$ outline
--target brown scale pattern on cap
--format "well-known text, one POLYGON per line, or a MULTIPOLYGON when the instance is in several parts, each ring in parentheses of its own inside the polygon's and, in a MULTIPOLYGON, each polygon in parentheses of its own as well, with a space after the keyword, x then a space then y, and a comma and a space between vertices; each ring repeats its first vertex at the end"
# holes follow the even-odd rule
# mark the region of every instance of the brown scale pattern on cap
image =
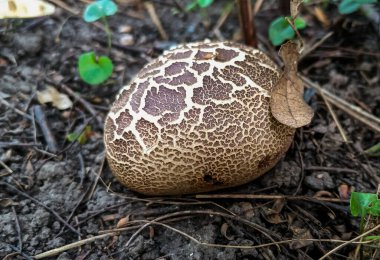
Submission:
POLYGON ((269 101, 269 92, 279 78, 279 71, 273 62, 263 53, 242 45, 225 42, 187 44, 165 53, 149 64, 145 66, 130 84, 121 90, 105 122, 105 141, 107 157, 112 171, 118 180, 131 189, 149 195, 167 195, 203 192, 240 185, 258 177, 273 167, 292 142, 294 130, 276 121, 270 112, 269 101))

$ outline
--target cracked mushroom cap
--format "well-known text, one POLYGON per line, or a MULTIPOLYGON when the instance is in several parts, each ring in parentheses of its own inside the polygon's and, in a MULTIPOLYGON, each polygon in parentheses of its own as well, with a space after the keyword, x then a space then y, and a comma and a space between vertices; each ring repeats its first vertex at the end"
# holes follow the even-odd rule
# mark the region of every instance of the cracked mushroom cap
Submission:
POLYGON ((121 89, 105 121, 105 133, 104 138, 107 158, 112 172, 119 181, 132 190, 148 195, 173 195, 204 192, 244 184, 260 176, 272 168, 286 151, 292 142, 295 129, 279 123, 270 113, 270 92, 279 78, 280 73, 276 65, 264 54, 258 50, 234 43, 223 42, 197 43, 183 45, 165 53, 145 66, 129 84, 121 89))

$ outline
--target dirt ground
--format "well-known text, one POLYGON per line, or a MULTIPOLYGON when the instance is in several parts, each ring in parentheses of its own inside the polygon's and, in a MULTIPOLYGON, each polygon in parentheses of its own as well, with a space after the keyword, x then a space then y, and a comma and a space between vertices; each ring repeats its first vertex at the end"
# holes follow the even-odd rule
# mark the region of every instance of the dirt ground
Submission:
MULTIPOLYGON (((350 191, 376 192, 380 179, 380 163, 378 157, 369 157, 363 151, 380 142, 380 134, 372 127, 332 104, 331 109, 312 87, 306 90, 305 97, 316 113, 311 124, 297 131, 293 144, 282 161, 273 169, 262 177, 244 186, 210 193, 204 198, 189 195, 180 197, 152 198, 137 194, 120 185, 111 174, 104 159, 103 120, 119 89, 130 81, 142 66, 175 44, 207 39, 240 41, 238 16, 235 9, 228 13, 228 1, 217 1, 205 12, 185 12, 183 1, 157 0, 152 2, 169 39, 163 40, 143 4, 138 1, 120 1, 118 14, 109 18, 114 43, 110 56, 115 65, 115 72, 106 83, 95 87, 87 85, 77 76, 77 58, 81 53, 92 50, 100 54, 106 54, 106 35, 97 25, 85 23, 81 17, 72 12, 84 10, 85 1, 65 1, 73 10, 59 7, 54 15, 35 19, 0 21, 0 256, 9 259, 29 259, 47 251, 87 239, 94 240, 51 255, 49 259, 309 259, 317 259, 340 244, 329 240, 350 240, 358 235, 359 219, 350 216, 348 200, 350 191), (72 109, 60 110, 49 104, 39 104, 36 92, 52 87, 70 98, 73 103, 72 109), (66 138, 67 134, 83 130, 87 124, 92 128, 86 144, 70 143, 66 138), (47 146, 46 137, 37 119, 40 115, 46 118, 47 126, 57 143, 56 149, 47 146), (348 143, 344 142, 337 121, 348 139, 348 143), (124 224, 125 228, 117 232, 112 230, 124 224), (219 23, 225 14, 226 21, 219 23)), ((379 22, 360 13, 344 16, 338 14, 336 5, 330 4, 324 8, 331 25, 325 27, 315 16, 315 4, 304 7, 301 12, 309 26, 301 33, 307 46, 316 46, 301 61, 299 67, 300 73, 338 97, 376 117, 380 117, 380 73, 379 22)), ((275 1, 264 1, 255 18, 261 49, 278 62, 277 49, 269 44, 267 31, 270 21, 281 13, 275 1)), ((350 244, 333 254, 330 259, 345 259, 354 254, 356 246, 350 244)))

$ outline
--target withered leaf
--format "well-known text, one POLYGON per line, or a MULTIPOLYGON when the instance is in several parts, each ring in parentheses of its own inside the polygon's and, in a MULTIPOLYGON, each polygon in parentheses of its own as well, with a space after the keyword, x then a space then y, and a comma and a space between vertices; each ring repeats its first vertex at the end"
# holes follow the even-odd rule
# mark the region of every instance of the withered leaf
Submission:
POLYGON ((314 112, 303 99, 303 94, 304 88, 302 80, 297 76, 297 65, 299 57, 299 53, 296 44, 291 42, 286 42, 280 49, 280 55, 284 61, 285 67, 284 71, 271 93, 271 99, 270 104, 272 115, 280 122, 291 127, 296 128, 301 127, 310 123, 313 116, 314 112))

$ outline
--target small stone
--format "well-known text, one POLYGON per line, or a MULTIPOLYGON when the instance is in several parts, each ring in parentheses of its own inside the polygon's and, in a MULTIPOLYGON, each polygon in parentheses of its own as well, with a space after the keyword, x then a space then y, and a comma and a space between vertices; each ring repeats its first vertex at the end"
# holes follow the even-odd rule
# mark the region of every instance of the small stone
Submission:
POLYGON ((328 172, 315 172, 305 178, 305 182, 306 186, 314 190, 321 190, 328 189, 332 189, 336 186, 335 185, 331 177, 328 172))
POLYGON ((35 54, 37 53, 41 50, 43 41, 43 37, 41 35, 33 33, 25 33, 23 34, 18 34, 18 35, 14 40, 15 45, 22 51, 25 53, 31 54, 35 54))
POLYGON ((133 35, 129 34, 124 34, 120 37, 119 41, 121 45, 125 46, 129 46, 133 45, 135 41, 134 42, 134 38, 133 35))
POLYGON ((130 33, 132 30, 133 29, 132 26, 128 25, 121 25, 120 27, 119 25, 118 32, 121 33, 130 33))

